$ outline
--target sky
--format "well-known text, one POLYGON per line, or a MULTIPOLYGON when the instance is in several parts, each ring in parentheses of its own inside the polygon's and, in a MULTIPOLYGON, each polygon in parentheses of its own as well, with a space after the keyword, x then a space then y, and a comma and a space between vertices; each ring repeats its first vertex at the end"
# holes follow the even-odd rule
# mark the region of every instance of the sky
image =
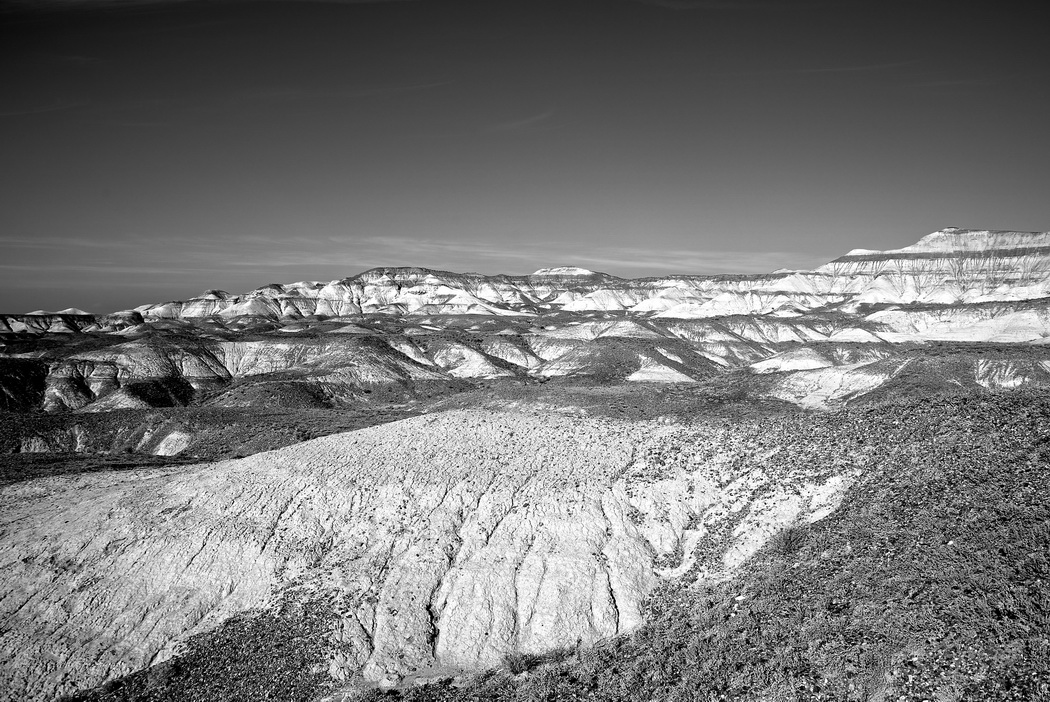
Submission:
POLYGON ((1036 231, 1050 230, 1050 50, 1034 3, 915 0, 570 0, 184 1, 0 0, 0 313, 75 307, 103 313, 197 294, 211 287, 240 293, 274 282, 341 279, 375 266, 409 265, 464 272, 524 274, 545 266, 576 265, 620 276, 758 272, 816 266, 856 248, 898 248, 945 226, 1036 231))

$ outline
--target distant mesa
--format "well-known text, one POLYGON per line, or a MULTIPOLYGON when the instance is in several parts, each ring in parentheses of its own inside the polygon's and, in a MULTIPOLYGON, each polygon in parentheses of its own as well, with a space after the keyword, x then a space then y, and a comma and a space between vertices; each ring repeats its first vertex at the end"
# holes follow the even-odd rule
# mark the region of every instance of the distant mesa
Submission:
POLYGON ((963 256, 979 253, 986 256, 1013 251, 1038 249, 1050 246, 1050 232, 1023 232, 996 230, 966 229, 955 227, 948 227, 922 237, 917 243, 898 249, 879 251, 858 250, 847 255, 857 255, 921 254, 928 255, 934 254, 963 256))
POLYGON ((71 307, 56 312, 41 310, 37 310, 25 313, 25 316, 48 316, 67 315, 90 316, 92 314, 81 309, 71 307))
MULTIPOLYGON (((340 280, 270 284, 239 295, 211 288, 195 299, 141 305, 134 310, 144 321, 212 319, 223 325, 268 320, 285 324, 296 320, 378 314, 392 317, 446 315, 513 317, 540 317, 554 312, 627 314, 646 319, 709 319, 738 315, 794 317, 819 311, 854 314, 882 305, 965 305, 1013 303, 1050 297, 1050 232, 1025 232, 948 228, 926 235, 910 246, 893 250, 856 249, 813 270, 781 270, 774 273, 708 276, 676 274, 647 278, 625 279, 577 266, 546 267, 525 275, 487 275, 446 271, 417 267, 377 267, 340 280)), ((53 323, 72 324, 80 331, 97 322, 78 319, 90 316, 77 309, 59 313, 35 312, 5 324, 11 330, 50 334, 53 323)), ((99 329, 114 331, 130 323, 117 314, 98 319, 99 329)), ((1011 332, 1029 336, 1044 328, 1019 317, 1011 332)))
POLYGON ((556 267, 542 268, 534 272, 531 276, 538 277, 556 277, 579 276, 588 276, 605 275, 582 267, 562 266, 564 267, 556 267))

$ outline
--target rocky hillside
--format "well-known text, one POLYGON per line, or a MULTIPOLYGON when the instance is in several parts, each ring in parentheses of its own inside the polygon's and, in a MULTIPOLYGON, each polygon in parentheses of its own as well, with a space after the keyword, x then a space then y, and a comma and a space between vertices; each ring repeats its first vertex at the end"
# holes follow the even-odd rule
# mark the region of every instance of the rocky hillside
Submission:
POLYGON ((545 413, 455 411, 329 437, 236 461, 208 465, 35 480, 4 487, 0 563, 8 575, 2 606, 4 685, 26 699, 42 699, 162 662, 190 638, 246 611, 270 611, 283 596, 307 607, 324 602, 329 617, 320 633, 324 658, 314 662, 331 680, 397 684, 406 679, 495 666, 512 651, 540 652, 579 641, 586 645, 639 627, 644 601, 659 584, 685 575, 716 580, 728 577, 776 531, 788 523, 805 523, 826 516, 869 461, 864 445, 845 440, 828 463, 792 458, 818 430, 813 424, 783 423, 774 437, 754 423, 733 428, 716 422, 689 426, 552 416, 545 413))
MULTIPOLYGON (((347 320, 319 321, 291 332, 278 329, 217 333, 188 325, 181 329, 150 329, 131 337, 98 334, 9 336, 0 363, 0 409, 14 412, 83 413, 190 406, 366 409, 425 402, 454 392, 501 383, 513 385, 580 382, 707 386, 730 379, 759 396, 820 408, 861 400, 884 388, 941 377, 959 386, 993 389, 1046 386, 1050 380, 1050 350, 1038 339, 1018 342, 1020 327, 1001 335, 993 329, 1006 323, 998 316, 986 327, 971 322, 967 328, 979 341, 968 341, 961 332, 944 341, 888 341, 878 337, 873 322, 844 316, 811 318, 727 317, 709 320, 636 320, 578 315, 544 319, 551 324, 479 323, 476 318, 429 318, 427 324, 371 318, 354 319, 354 333, 343 333, 347 320)), ((941 313, 915 310, 875 313, 917 326, 955 329, 955 321, 931 324, 927 317, 941 313)), ((26 446, 51 445, 46 436, 26 435, 26 446)), ((1012 308, 1008 316, 1038 314, 1012 308)))
POLYGON ((1047 686, 1047 472, 1050 403, 1045 396, 1008 395, 875 406, 821 414, 799 413, 703 419, 684 425, 561 418, 535 413, 452 412, 321 439, 277 452, 197 468, 32 481, 3 489, 3 563, 10 585, 3 601, 3 686, 18 699, 39 699, 108 681, 78 698, 95 700, 346 699, 387 694, 414 700, 459 699, 814 699, 1032 699, 1047 686))
POLYGON ((645 624, 634 632, 591 647, 561 649, 542 656, 510 656, 501 667, 467 681, 363 695, 352 699, 412 701, 577 699, 598 700, 802 700, 811 701, 930 700, 1033 702, 1050 699, 1050 492, 1047 488, 1048 408, 1045 398, 1005 397, 881 409, 894 412, 892 421, 868 417, 875 442, 871 465, 848 491, 838 509, 826 519, 778 532, 734 579, 716 583, 667 584, 650 601, 645 624))

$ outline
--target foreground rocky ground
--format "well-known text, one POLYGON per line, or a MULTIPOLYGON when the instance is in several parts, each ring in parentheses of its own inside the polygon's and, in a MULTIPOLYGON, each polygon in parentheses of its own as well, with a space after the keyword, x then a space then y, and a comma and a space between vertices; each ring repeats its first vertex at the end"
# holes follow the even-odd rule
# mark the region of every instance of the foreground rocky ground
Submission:
POLYGON ((733 570, 784 520, 815 518, 830 509, 852 473, 799 466, 738 464, 742 440, 717 425, 687 430, 657 423, 632 423, 525 412, 452 411, 328 437, 233 462, 20 482, 4 490, 3 560, 14 584, 3 601, 13 624, 3 641, 14 683, 30 691, 80 684, 166 659, 178 642, 248 609, 278 607, 273 597, 338 613, 326 632, 324 671, 337 678, 396 684, 431 667, 473 670, 497 664, 504 654, 521 648, 537 652, 578 640, 588 644, 638 626, 642 601, 661 579, 695 566, 694 548, 712 524, 739 527, 734 535, 721 534, 711 572, 733 570))
POLYGON ((30 480, 11 484, 2 491, 2 562, 10 584, 3 599, 3 686, 17 699, 39 699, 85 687, 78 699, 227 700, 404 697, 408 699, 1037 699, 1047 686, 1047 447, 1050 400, 1043 395, 1013 393, 878 404, 818 414, 760 405, 711 403, 708 410, 643 422, 581 415, 524 404, 509 413, 454 410, 316 440, 232 462, 30 480))

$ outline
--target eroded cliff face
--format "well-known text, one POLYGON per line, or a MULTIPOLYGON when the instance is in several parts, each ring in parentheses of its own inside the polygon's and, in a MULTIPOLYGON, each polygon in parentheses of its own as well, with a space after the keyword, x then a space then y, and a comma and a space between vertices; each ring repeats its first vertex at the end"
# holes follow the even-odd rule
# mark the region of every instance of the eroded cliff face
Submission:
POLYGON ((826 428, 760 425, 627 423, 535 413, 456 411, 333 436, 244 459, 184 469, 35 480, 0 490, 0 562, 6 585, 0 600, 2 684, 10 699, 42 700, 162 661, 177 651, 179 642, 250 608, 267 608, 288 591, 335 605, 338 615, 325 635, 326 671, 335 681, 372 680, 386 685, 431 669, 470 670, 495 665, 506 652, 538 652, 612 636, 640 625, 643 600, 662 579, 726 578, 773 533, 788 524, 825 517, 868 460, 865 446, 826 435, 826 428), (832 455, 812 454, 814 443, 829 447, 832 455))
POLYGON ((546 269, 529 276, 486 276, 409 268, 378 268, 337 282, 272 285, 239 296, 213 290, 194 300, 141 306, 135 310, 146 318, 165 318, 254 315, 272 318, 371 313, 404 315, 427 314, 535 315, 551 311, 623 311, 677 318, 705 318, 736 314, 793 314, 842 305, 932 303, 944 304, 1023 300, 1046 296, 1050 290, 1050 234, 947 228, 926 236, 913 246, 887 251, 856 250, 813 271, 747 276, 681 276, 628 280, 580 269, 546 269))
POLYGON ((948 228, 928 235, 912 246, 883 252, 856 250, 816 270, 829 276, 828 287, 854 293, 853 302, 870 304, 919 302, 943 304, 1013 301, 1045 297, 1050 289, 1050 233, 1042 232, 1029 233, 948 228))
POLYGON ((132 311, 107 315, 97 315, 79 312, 75 314, 67 313, 50 313, 41 311, 27 314, 0 314, 0 333, 27 333, 31 334, 52 333, 111 332, 123 330, 143 323, 142 315, 132 311))
MULTIPOLYGON (((242 387, 262 378, 303 389, 303 402, 327 408, 377 404, 377 397, 404 403, 432 396, 429 387, 453 388, 465 381, 539 382, 554 378, 582 378, 603 382, 702 383, 726 370, 750 368, 758 375, 779 374, 761 381, 769 396, 810 407, 825 407, 859 398, 886 385, 908 362, 906 345, 935 342, 1046 345, 1050 334, 1050 234, 948 229, 928 235, 911 247, 883 252, 856 250, 815 270, 748 276, 684 276, 627 280, 576 268, 545 269, 529 276, 488 276, 404 268, 383 268, 331 283, 272 284, 240 296, 212 289, 194 300, 145 306, 129 312, 97 317, 73 311, 3 316, 0 322, 5 365, 0 366, 0 403, 9 409, 90 412, 197 404, 232 406, 257 396, 242 387), (824 359, 814 366, 779 357, 797 351, 824 359), (838 352, 843 346, 870 346, 869 353, 838 352)), ((1006 383, 1043 384, 1037 368, 1002 381, 1006 383)), ((993 373, 980 383, 994 389, 1000 376, 993 373)))
MULTIPOLYGON (((73 337, 67 344, 32 353, 11 354, 0 367, 0 399, 9 409, 90 412, 190 405, 243 408, 263 402, 302 407, 362 407, 422 401, 463 384, 497 380, 523 384, 561 378, 585 381, 703 385, 735 370, 762 376, 746 386, 771 388, 766 395, 812 407, 827 407, 864 396, 892 379, 917 351, 944 342, 960 346, 958 353, 971 367, 959 369, 961 382, 977 373, 977 364, 1000 359, 1002 344, 1011 344, 1020 362, 1036 361, 1033 372, 1018 374, 1021 384, 1044 385, 1037 363, 1050 359, 1046 344, 1050 328, 1047 304, 1038 301, 889 309, 861 317, 844 315, 807 317, 734 316, 708 320, 568 318, 543 327, 510 323, 498 330, 455 328, 456 318, 427 318, 427 324, 366 328, 340 321, 318 322, 303 330, 247 334, 218 340, 202 334, 167 337, 151 335, 91 349, 97 338, 85 334, 84 351, 73 337), (821 393, 802 392, 805 387, 827 386, 821 393)), ((994 375, 986 383, 989 389, 1000 387, 994 375)))
POLYGON ((126 330, 145 321, 215 318, 303 319, 313 316, 344 317, 363 314, 406 315, 470 315, 530 317, 557 312, 625 311, 642 316, 695 319, 737 315, 796 315, 819 310, 857 310, 859 305, 948 304, 1017 301, 1046 297, 1050 292, 1050 233, 976 230, 949 228, 928 235, 912 246, 888 251, 855 250, 815 270, 740 276, 680 276, 628 280, 581 269, 547 269, 528 276, 464 274, 418 268, 377 268, 339 281, 272 284, 237 296, 213 289, 191 300, 142 305, 134 310, 108 315, 46 313, 2 316, 0 331, 34 333, 126 330))

